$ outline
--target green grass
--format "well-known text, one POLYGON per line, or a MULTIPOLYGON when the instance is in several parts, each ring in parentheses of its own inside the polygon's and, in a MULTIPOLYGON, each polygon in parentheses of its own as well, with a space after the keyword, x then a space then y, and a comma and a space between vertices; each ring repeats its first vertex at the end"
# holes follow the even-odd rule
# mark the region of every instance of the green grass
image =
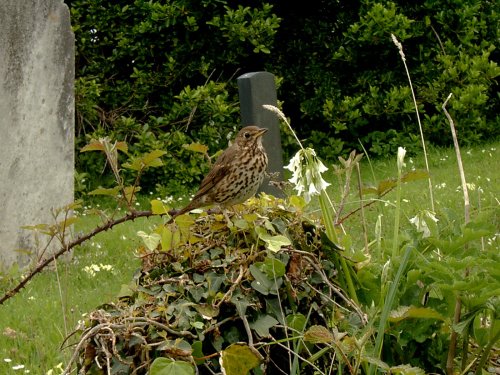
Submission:
MULTIPOLYGON (((120 225, 110 231, 99 235, 75 251, 71 261, 57 263, 57 274, 54 269, 41 273, 19 294, 0 307, 0 374, 18 374, 28 371, 32 374, 43 374, 61 362, 66 362, 72 353, 71 348, 61 352, 60 346, 64 339, 74 328, 82 315, 103 304, 114 300, 122 285, 129 282, 140 264, 133 251, 142 243, 135 234, 139 230, 149 231, 160 219, 142 219, 120 225), (104 264, 113 266, 113 271, 101 270, 92 275, 85 271, 85 267, 104 264), (14 370, 16 365, 24 365, 24 369, 14 370)), ((472 215, 479 210, 498 209, 500 194, 500 143, 471 148, 463 147, 462 154, 467 181, 475 188, 470 190, 472 215)), ((454 150, 433 149, 430 153, 430 167, 437 211, 448 209, 455 210, 463 219, 463 196, 459 189, 460 183, 454 150)), ((402 191, 402 221, 407 219, 424 209, 431 209, 427 181, 423 180, 405 184, 402 191)), ((393 222, 390 216, 393 209, 388 210, 386 206, 394 202, 396 196, 394 191, 383 197, 384 201, 371 206, 366 213, 370 240, 374 238, 374 224, 378 215, 383 214, 383 232, 389 239, 392 235, 393 222)), ((372 165, 377 181, 397 175, 396 156, 388 160, 375 160, 372 165)), ((344 224, 357 246, 362 246, 360 217, 358 213, 346 220, 344 224)), ((76 228, 77 232, 87 232, 100 223, 95 217, 82 217, 82 222, 76 228)), ((351 194, 344 210, 344 214, 359 206, 356 194, 356 179, 353 173, 353 185, 351 194)), ((406 156, 406 169, 423 168, 423 158, 406 156)), ((365 158, 362 168, 363 181, 375 183, 369 166, 365 158)), ((334 175, 329 177, 332 182, 331 192, 333 196, 338 196, 338 190, 334 175)), ((9 282, 0 278, 0 287, 3 292, 9 282)))

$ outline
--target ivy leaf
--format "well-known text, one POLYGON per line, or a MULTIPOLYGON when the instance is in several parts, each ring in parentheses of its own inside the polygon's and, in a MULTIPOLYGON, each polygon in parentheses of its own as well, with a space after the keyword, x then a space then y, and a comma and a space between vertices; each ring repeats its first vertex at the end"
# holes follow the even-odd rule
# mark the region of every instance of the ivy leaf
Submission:
POLYGON ((175 361, 169 358, 156 358, 153 362, 151 366, 149 371, 149 375, 195 375, 195 370, 193 365, 187 362, 183 361, 175 361))
POLYGON ((267 314, 259 317, 255 322, 251 323, 250 322, 250 327, 256 331, 261 337, 268 337, 269 335, 269 329, 273 327, 279 323, 276 319, 267 314))
POLYGON ((272 294, 276 294, 279 287, 282 283, 282 279, 270 280, 264 272, 260 270, 257 266, 251 265, 249 268, 251 273, 255 280, 251 284, 252 288, 253 288, 264 295, 272 294))
POLYGON ((247 375, 250 370, 258 366, 262 362, 262 357, 257 350, 245 344, 236 343, 229 346, 221 352, 220 362, 222 373, 225 375, 247 375))
POLYGON ((286 265, 282 262, 276 258, 266 257, 263 262, 256 263, 260 270, 266 273, 266 274, 271 280, 276 279, 285 275, 286 271, 286 265))
POLYGON ((255 229, 260 239, 264 241, 267 249, 274 252, 278 252, 282 246, 287 246, 291 245, 290 239, 282 235, 272 235, 268 234, 264 228, 260 227, 256 227, 255 229))

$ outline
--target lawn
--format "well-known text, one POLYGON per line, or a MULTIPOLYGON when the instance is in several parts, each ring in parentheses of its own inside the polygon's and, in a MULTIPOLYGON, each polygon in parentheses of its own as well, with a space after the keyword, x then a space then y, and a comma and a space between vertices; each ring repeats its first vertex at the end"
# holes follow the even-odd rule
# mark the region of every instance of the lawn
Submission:
MULTIPOLYGON (((83 315, 100 305, 114 300, 122 285, 129 283, 140 263, 133 251, 142 243, 136 233, 140 230, 147 232, 163 219, 151 218, 125 223, 97 236, 82 246, 76 249, 70 261, 58 261, 57 267, 38 275, 22 292, 0 307, 0 374, 18 374, 22 373, 45 374, 62 362, 66 362, 72 354, 71 348, 64 350, 60 348, 66 336, 71 333, 83 315)), ((462 155, 471 201, 471 216, 482 210, 498 210, 500 194, 500 142, 487 145, 463 148, 462 155)), ((432 149, 429 158, 436 212, 453 210, 463 219, 463 200, 454 149, 432 149)), ((431 210, 427 180, 420 180, 405 184, 402 191, 402 220, 408 220, 421 210, 431 210)), ((365 211, 369 241, 375 236, 375 221, 380 216, 382 220, 382 236, 391 237, 393 228, 392 207, 396 197, 395 192, 391 192, 365 211)), ((375 184, 380 181, 397 175, 396 157, 386 160, 374 160, 370 166, 365 158, 362 164, 362 181, 375 184)), ((358 213, 346 219, 344 223, 346 230, 353 239, 353 246, 363 247, 361 221, 358 213)), ((75 232, 87 232, 100 223, 100 219, 86 214, 84 209, 80 214, 81 220, 76 226, 75 232)), ((353 178, 351 192, 344 208, 344 214, 359 206, 355 177, 353 178)), ((424 168, 424 162, 422 156, 406 157, 406 170, 424 168)), ((338 179, 330 173, 328 179, 333 183, 329 190, 334 198, 338 198, 338 179)), ((11 282, 6 274, 0 281, 2 292, 11 282)), ((60 370, 54 370, 53 374, 58 374, 60 370)))

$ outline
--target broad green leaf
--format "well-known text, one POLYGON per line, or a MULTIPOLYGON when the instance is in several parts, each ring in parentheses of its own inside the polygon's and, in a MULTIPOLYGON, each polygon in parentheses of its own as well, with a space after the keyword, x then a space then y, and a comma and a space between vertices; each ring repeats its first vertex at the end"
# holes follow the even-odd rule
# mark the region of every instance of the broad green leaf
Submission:
POLYGON ((429 173, 427 171, 423 170, 414 170, 406 173, 402 175, 401 180, 403 182, 409 182, 419 180, 426 179, 429 177, 429 173))
POLYGON ((291 314, 286 317, 286 325, 292 329, 300 333, 304 331, 307 322, 305 317, 302 313, 299 313, 295 314, 291 314))
POLYGON ((148 234, 143 231, 138 231, 137 234, 140 238, 141 237, 146 247, 149 251, 151 251, 155 250, 160 243, 161 239, 161 236, 157 233, 148 234))
POLYGON ((131 297, 133 296, 135 292, 133 288, 135 286, 135 282, 134 284, 122 284, 119 292, 117 296, 118 298, 122 298, 131 297))
POLYGON ((392 367, 389 369, 389 373, 393 374, 410 375, 425 375, 425 371, 417 367, 413 367, 409 365, 400 365, 398 366, 392 367))
POLYGON ((205 356, 202 349, 203 349, 203 342, 201 341, 194 341, 192 345, 192 351, 193 349, 192 355, 197 365, 203 364, 205 361, 204 356, 205 358, 205 356))
POLYGON ((149 375, 195 375, 195 370, 193 365, 187 362, 183 361, 176 361, 169 358, 156 358, 153 362, 149 370, 149 375))
POLYGON ((104 145, 100 142, 96 140, 94 140, 80 149, 80 152, 97 151, 104 151, 104 145))
POLYGON ((80 152, 97 151, 105 151, 107 146, 116 148, 116 149, 124 152, 128 152, 128 147, 126 143, 124 142, 116 142, 112 145, 110 140, 106 138, 98 140, 94 140, 92 141, 81 149, 80 152))
POLYGON ((129 202, 131 202, 135 200, 135 194, 141 190, 140 186, 127 186, 123 189, 124 191, 126 200, 129 202))
POLYGON ((150 201, 152 213, 158 215, 167 214, 170 209, 171 208, 167 206, 160 200, 156 199, 150 201))
POLYGON ((87 194, 91 195, 102 195, 117 196, 119 193, 121 189, 119 186, 117 186, 113 188, 99 188, 92 191, 87 194))
POLYGON ((256 227, 255 229, 260 238, 265 242, 267 249, 274 252, 278 252, 282 246, 287 246, 291 245, 291 240, 286 237, 282 235, 272 235, 268 234, 266 230, 261 227, 256 227))
POLYGON ((181 338, 176 338, 178 339, 172 340, 168 339, 163 341, 157 348, 158 352, 166 351, 170 353, 173 353, 178 356, 186 357, 191 355, 193 350, 190 344, 185 340, 181 338))
POLYGON ((161 247, 162 251, 168 251, 179 245, 181 242, 181 231, 177 230, 172 231, 169 226, 165 226, 161 231, 161 247))
POLYGON ((315 344, 322 343, 332 343, 334 339, 333 333, 324 326, 314 325, 309 328, 304 334, 304 340, 311 343, 315 344))
POLYGON ((205 154, 208 152, 208 146, 195 142, 196 143, 187 144, 183 144, 185 145, 181 146, 187 150, 196 152, 200 153, 205 154))
POLYGON ((401 306, 396 310, 391 311, 389 318, 389 322, 398 322, 402 320, 410 318, 431 319, 435 319, 444 321, 446 319, 440 313, 430 308, 423 307, 407 306, 401 306))
POLYGON ((266 257, 264 261, 258 265, 261 270, 266 273, 267 276, 271 279, 275 279, 283 276, 286 272, 286 265, 282 262, 276 258, 266 257))
POLYGON ((210 304, 196 304, 194 307, 198 313, 202 316, 203 319, 209 320, 218 316, 220 311, 219 308, 215 307, 210 304))
POLYGON ((294 207, 299 210, 303 209, 307 204, 307 203, 304 198, 300 196, 293 195, 289 197, 289 201, 290 205, 294 207))
POLYGON ((80 221, 80 220, 78 217, 72 216, 66 219, 59 222, 57 224, 58 229, 61 231, 76 223, 80 221))
POLYGON ((257 350, 245 344, 236 343, 231 345, 221 352, 220 364, 224 375, 247 375, 250 370, 258 366, 262 362, 262 357, 257 350))
POLYGON ((155 167, 162 166, 163 163, 160 157, 166 154, 166 151, 158 150, 154 150, 141 156, 130 158, 130 162, 122 164, 124 167, 130 169, 139 171, 151 167, 155 167))
POLYGON ((249 268, 251 273, 255 280, 251 284, 252 288, 265 295, 272 294, 277 294, 277 289, 281 286, 282 282, 281 277, 280 279, 270 280, 264 272, 260 270, 257 266, 251 265, 249 268))
POLYGON ((268 337, 269 335, 269 329, 273 327, 279 323, 277 320, 269 315, 261 315, 255 322, 251 323, 250 322, 250 327, 256 331, 260 336, 264 337, 268 337))

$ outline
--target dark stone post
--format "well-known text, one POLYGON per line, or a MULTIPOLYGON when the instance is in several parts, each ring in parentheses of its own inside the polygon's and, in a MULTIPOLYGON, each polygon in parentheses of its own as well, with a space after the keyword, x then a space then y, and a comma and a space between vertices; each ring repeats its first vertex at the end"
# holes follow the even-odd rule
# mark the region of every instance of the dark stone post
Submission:
MULTIPOLYGON (((243 126, 255 125, 269 129, 263 139, 263 144, 269 157, 268 172, 278 176, 277 180, 281 181, 283 177, 283 161, 279 122, 276 114, 263 108, 262 105, 266 104, 277 106, 277 97, 274 79, 274 75, 268 72, 252 72, 241 75, 238 80, 240 103, 240 108, 243 126)), ((261 187, 260 191, 279 197, 283 196, 281 190, 269 184, 269 179, 266 179, 261 187)))

